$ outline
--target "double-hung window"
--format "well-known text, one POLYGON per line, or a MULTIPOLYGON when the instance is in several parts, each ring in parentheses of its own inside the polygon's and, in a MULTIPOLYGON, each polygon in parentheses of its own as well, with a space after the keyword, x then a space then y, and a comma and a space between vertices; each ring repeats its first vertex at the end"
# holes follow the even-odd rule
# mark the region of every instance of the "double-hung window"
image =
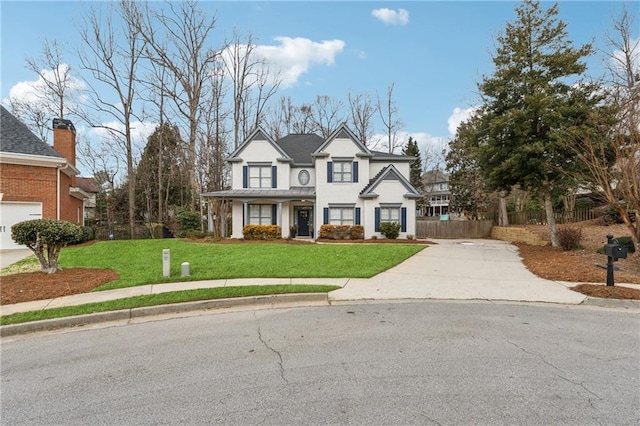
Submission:
POLYGON ((334 161, 333 166, 333 182, 352 182, 352 162, 348 161, 334 161))
POLYGON ((329 223, 332 225, 354 225, 354 208, 350 207, 331 207, 329 210, 329 223))
POLYGON ((330 183, 358 183, 358 162, 351 159, 335 159, 332 161, 327 162, 327 181, 330 183))
POLYGON ((395 222, 400 223, 400 207, 381 207, 380 212, 380 222, 395 222))
POLYGON ((399 223, 401 227, 400 232, 406 232, 407 228, 407 208, 402 206, 401 204, 381 204, 380 207, 376 207, 374 210, 375 218, 375 232, 380 232, 380 223, 389 222, 394 222, 399 223))
POLYGON ((249 166, 249 188, 272 188, 272 166, 249 166))
POLYGON ((250 204, 249 207, 249 224, 254 225, 272 225, 272 205, 266 204, 250 204))

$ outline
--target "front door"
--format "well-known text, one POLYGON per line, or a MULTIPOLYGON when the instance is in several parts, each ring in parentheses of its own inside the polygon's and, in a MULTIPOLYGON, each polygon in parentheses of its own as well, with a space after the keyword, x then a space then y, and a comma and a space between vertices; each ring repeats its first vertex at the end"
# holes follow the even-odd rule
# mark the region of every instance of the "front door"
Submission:
POLYGON ((310 235, 309 231, 310 209, 297 209, 297 236, 308 236, 310 235))

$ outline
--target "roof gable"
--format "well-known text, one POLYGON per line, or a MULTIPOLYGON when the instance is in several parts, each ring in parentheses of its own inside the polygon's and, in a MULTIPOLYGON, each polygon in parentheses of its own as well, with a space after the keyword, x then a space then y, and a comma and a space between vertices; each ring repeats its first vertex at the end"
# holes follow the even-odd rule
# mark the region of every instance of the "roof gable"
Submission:
POLYGON ((361 153, 371 155, 371 151, 363 144, 351 130, 347 127, 346 123, 343 123, 333 132, 329 135, 322 145, 317 148, 314 152, 316 154, 327 151, 327 149, 332 142, 336 139, 350 139, 361 153))
POLYGON ((26 125, 8 111, 4 106, 0 106, 0 138, 1 144, 0 151, 10 153, 42 156, 59 158, 63 159, 63 156, 56 151, 49 145, 36 136, 26 125))
POLYGON ((407 191, 406 196, 418 198, 421 196, 418 192, 411 184, 397 169, 393 164, 391 164, 381 170, 377 175, 372 178, 367 186, 360 192, 360 196, 366 197, 376 195, 374 191, 383 181, 393 180, 398 181, 407 191))
POLYGON ((254 141, 260 140, 261 141, 266 141, 283 157, 289 159, 289 157, 285 151, 260 127, 259 127, 254 130, 236 150, 230 154, 229 160, 232 161, 239 158, 240 154, 254 141))

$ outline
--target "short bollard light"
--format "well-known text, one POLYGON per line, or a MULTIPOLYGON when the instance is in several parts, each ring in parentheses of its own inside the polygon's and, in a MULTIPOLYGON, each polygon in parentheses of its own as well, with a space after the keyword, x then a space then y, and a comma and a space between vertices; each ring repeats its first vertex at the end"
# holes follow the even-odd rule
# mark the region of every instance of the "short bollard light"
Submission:
POLYGON ((182 277, 185 277, 190 276, 190 266, 189 262, 183 262, 181 265, 181 273, 182 277))
POLYGON ((168 249, 163 249, 163 276, 165 277, 169 277, 170 275, 170 250, 168 249))
POLYGON ((605 253, 608 257, 607 266, 607 279, 606 286, 614 286, 614 269, 613 262, 619 259, 627 259, 627 248, 621 245, 618 241, 613 238, 613 235, 607 235, 607 243, 604 247, 605 253))

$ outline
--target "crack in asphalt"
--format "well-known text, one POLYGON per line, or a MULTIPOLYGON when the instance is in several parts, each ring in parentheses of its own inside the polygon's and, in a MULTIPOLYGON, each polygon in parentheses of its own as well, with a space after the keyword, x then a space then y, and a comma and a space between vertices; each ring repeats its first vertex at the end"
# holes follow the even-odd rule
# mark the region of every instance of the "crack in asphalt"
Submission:
POLYGON ((267 349, 277 355, 280 373, 280 375, 283 381, 288 384, 288 381, 285 376, 285 371, 283 363, 283 359, 281 353, 275 349, 270 346, 269 345, 264 339, 261 332, 261 329, 258 325, 258 335, 259 339, 267 349))
MULTIPOLYGON (((541 354, 534 352, 529 351, 525 349, 517 344, 507 339, 506 341, 517 348, 526 353, 537 357, 544 363, 549 366, 556 370, 553 374, 562 379, 572 384, 580 387, 590 394, 594 396, 598 399, 602 399, 601 397, 586 387, 583 382, 578 382, 570 379, 562 375, 562 370, 560 369, 552 363, 546 360, 541 354)), ((587 397, 586 398, 592 408, 594 408, 591 398, 587 397)))

